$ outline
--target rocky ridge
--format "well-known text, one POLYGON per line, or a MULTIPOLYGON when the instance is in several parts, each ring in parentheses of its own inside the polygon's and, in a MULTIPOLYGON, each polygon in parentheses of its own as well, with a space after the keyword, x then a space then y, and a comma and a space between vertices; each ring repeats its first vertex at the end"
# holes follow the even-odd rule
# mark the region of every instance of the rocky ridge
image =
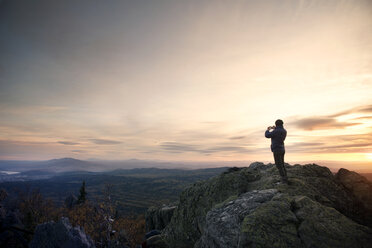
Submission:
POLYGON ((85 234, 84 230, 80 227, 72 227, 68 219, 63 216, 59 222, 55 222, 53 221, 41 224, 36 227, 35 233, 32 240, 29 245, 30 248, 37 248, 41 247, 48 248, 56 247, 67 248, 94 248, 95 246, 93 242, 89 236, 85 234))
POLYGON ((153 230, 161 230, 165 228, 170 222, 174 212, 176 208, 176 206, 166 206, 166 205, 159 208, 152 207, 148 209, 145 216, 146 226, 146 230, 150 231, 153 230))
MULTIPOLYGON (((185 190, 180 196, 179 204, 174 210, 171 220, 162 232, 162 237, 169 247, 193 247, 197 248, 218 247, 343 247, 372 247, 372 183, 357 173, 342 169, 334 175, 328 168, 312 164, 290 166, 286 164, 290 185, 280 183, 280 178, 275 165, 256 162, 245 168, 232 168, 228 171, 218 176, 205 181, 196 183, 185 190)), ((155 220, 158 218, 149 214, 149 218, 155 220)), ((152 212, 155 216, 157 212, 152 208, 152 212)))

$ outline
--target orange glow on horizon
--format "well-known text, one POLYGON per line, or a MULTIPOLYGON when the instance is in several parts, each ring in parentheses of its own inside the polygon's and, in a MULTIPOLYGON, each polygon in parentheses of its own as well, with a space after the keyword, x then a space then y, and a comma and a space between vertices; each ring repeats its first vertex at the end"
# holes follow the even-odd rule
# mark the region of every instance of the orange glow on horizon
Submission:
POLYGON ((372 108, 372 62, 371 1, 365 0, 343 1, 214 1, 167 1, 159 5, 159 1, 109 1, 104 4, 91 4, 88 11, 66 11, 72 9, 85 9, 86 5, 78 2, 57 12, 53 1, 28 4, 26 8, 16 3, 0 4, 3 26, 13 28, 0 28, 1 45, 0 52, 0 159, 37 160, 65 157, 119 160, 132 158, 177 161, 273 161, 269 141, 263 135, 267 126, 273 125, 276 119, 282 119, 289 134, 285 142, 287 161, 334 161, 366 164, 371 162, 372 108), (31 15, 24 15, 25 8, 31 15))
POLYGON ((366 156, 368 160, 372 160, 372 153, 368 153, 364 155, 366 156))

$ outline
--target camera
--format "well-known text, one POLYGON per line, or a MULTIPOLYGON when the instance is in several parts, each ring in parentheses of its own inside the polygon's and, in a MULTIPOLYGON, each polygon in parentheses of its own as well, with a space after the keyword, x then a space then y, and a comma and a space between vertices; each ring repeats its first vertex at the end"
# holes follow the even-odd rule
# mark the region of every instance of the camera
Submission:
POLYGON ((277 127, 273 126, 269 126, 268 129, 270 130, 271 129, 275 129, 277 127))

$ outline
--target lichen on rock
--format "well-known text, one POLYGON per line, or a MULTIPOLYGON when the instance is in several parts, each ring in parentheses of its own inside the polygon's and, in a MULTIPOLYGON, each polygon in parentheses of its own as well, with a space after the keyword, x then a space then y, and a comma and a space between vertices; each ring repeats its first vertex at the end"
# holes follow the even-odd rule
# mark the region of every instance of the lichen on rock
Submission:
POLYGON ((177 207, 178 206, 163 206, 158 208, 154 207, 149 208, 146 213, 145 217, 146 223, 146 231, 157 230, 161 230, 165 228, 169 223, 170 222, 174 212, 177 207))
POLYGON ((228 201, 221 207, 212 209, 206 216, 206 223, 203 234, 195 246, 199 248, 210 247, 237 247, 239 241, 241 225, 245 215, 246 215, 252 212, 258 207, 264 203, 271 200, 279 191, 272 189, 260 191, 256 190, 242 194, 240 197, 232 201, 228 201))
POLYGON ((370 187, 370 182, 362 180, 354 175, 347 180, 342 181, 341 174, 335 176, 328 168, 312 164, 291 166, 286 164, 290 185, 280 183, 280 177, 275 165, 256 162, 246 168, 232 169, 218 176, 202 182, 196 183, 188 188, 181 194, 179 203, 173 214, 171 221, 163 231, 162 236, 167 242, 170 247, 195 247, 199 248, 216 247, 353 247, 372 247, 372 221, 366 217, 371 216, 371 210, 363 206, 361 200, 370 198, 360 195, 361 189, 370 187), (349 179, 353 182, 363 183, 356 188, 350 186, 349 179))

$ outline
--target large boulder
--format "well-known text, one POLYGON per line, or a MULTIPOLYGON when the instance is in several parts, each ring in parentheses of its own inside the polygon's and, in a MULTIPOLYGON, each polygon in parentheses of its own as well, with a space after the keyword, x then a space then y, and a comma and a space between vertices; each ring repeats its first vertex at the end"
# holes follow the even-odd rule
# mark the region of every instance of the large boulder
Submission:
POLYGON ((201 237, 194 247, 200 248, 257 247, 356 247, 369 247, 372 241, 372 231, 370 228, 357 224, 344 216, 336 210, 322 205, 305 196, 290 197, 289 195, 280 193, 275 189, 271 190, 254 191, 243 194, 235 200, 226 203, 221 206, 209 211, 206 217, 207 224, 201 237))
POLYGON ((72 227, 67 218, 62 217, 60 221, 57 223, 53 221, 41 224, 36 227, 35 233, 33 238, 29 245, 30 248, 91 248, 95 247, 94 243, 89 236, 85 234, 83 229, 80 227, 72 227))
POLYGON ((241 229, 239 244, 232 247, 325 247, 370 247, 372 240, 372 231, 370 228, 357 224, 343 215, 333 208, 327 207, 304 196, 291 197, 285 194, 275 196, 272 200, 261 205, 253 212, 245 216, 241 229))
POLYGON ((335 209, 323 205, 304 196, 296 196, 292 203, 292 210, 296 216, 299 222, 297 233, 305 247, 366 247, 372 247, 372 229, 362 225, 358 224, 346 217, 335 209))
POLYGON ((27 239, 26 235, 30 235, 31 233, 25 229, 25 227, 20 220, 18 212, 14 211, 8 211, 2 207, 0 209, 0 247, 23 247, 27 246, 27 239))
POLYGON ((175 210, 170 224, 166 227, 164 232, 171 247, 186 248, 193 247, 195 243, 199 240, 206 224, 205 216, 214 205, 221 203, 231 198, 237 197, 240 194, 249 191, 250 183, 260 179, 260 174, 246 169, 239 170, 235 170, 223 173, 219 176, 210 179, 206 181, 196 183, 182 192, 180 196, 180 202, 176 210, 175 210))
POLYGON ((146 225, 146 229, 147 231, 154 230, 161 230, 165 228, 169 223, 171 219, 176 208, 176 206, 163 206, 159 208, 153 207, 149 208, 145 216, 146 225))
POLYGON ((256 190, 242 194, 240 197, 234 200, 232 199, 221 205, 217 205, 214 209, 210 210, 206 216, 206 224, 203 231, 204 231, 201 237, 195 246, 196 247, 204 248, 211 247, 237 247, 241 231, 240 230, 244 217, 252 212, 261 205, 266 202, 271 200, 278 192, 277 190, 273 189, 265 190, 258 191, 256 190))
POLYGON ((371 182, 367 179, 358 173, 341 168, 337 173, 336 175, 336 179, 357 198, 364 207, 372 211, 372 182, 371 182))
POLYGON ((372 247, 372 239, 371 222, 365 218, 367 209, 360 210, 360 201, 354 192, 347 188, 328 168, 312 164, 290 166, 286 164, 290 185, 281 183, 277 168, 272 164, 255 163, 247 168, 232 169, 218 176, 202 182, 196 183, 188 188, 181 194, 178 206, 174 211, 171 221, 164 230, 162 234, 170 247, 196 247, 200 248, 215 247, 372 247))
POLYGON ((352 218, 360 223, 367 225, 372 228, 372 183, 364 177, 357 173, 352 171, 347 170, 342 168, 336 173, 335 177, 338 183, 344 187, 345 191, 347 191, 349 195, 353 197, 352 206, 345 205, 351 209, 349 211, 345 211, 348 217, 352 218))
POLYGON ((239 237, 239 242, 235 245, 230 247, 303 247, 301 240, 298 235, 297 229, 299 221, 291 210, 291 200, 287 195, 277 194, 272 200, 265 202, 259 206, 253 211, 244 216, 240 230, 239 237))

